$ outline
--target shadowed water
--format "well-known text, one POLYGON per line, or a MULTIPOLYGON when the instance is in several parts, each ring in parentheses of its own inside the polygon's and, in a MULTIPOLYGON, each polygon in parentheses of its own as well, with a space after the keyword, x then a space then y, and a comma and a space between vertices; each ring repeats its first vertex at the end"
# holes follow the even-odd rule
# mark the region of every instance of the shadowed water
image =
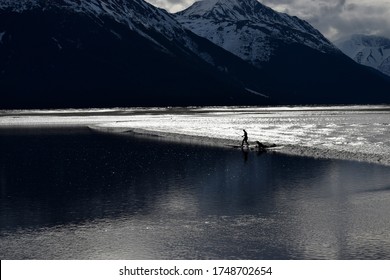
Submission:
POLYGON ((49 130, 9 131, 2 130, 0 139, 0 259, 389 259, 390 253, 390 167, 346 161, 311 159, 270 154, 242 153, 236 150, 170 143, 154 140, 91 133, 87 131, 49 130))

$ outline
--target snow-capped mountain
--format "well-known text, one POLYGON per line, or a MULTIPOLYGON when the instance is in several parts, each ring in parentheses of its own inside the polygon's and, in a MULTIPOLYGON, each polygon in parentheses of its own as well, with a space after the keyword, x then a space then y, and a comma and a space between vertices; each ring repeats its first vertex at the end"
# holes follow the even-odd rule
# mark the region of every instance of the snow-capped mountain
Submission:
POLYGON ((390 87, 389 81, 384 79, 379 73, 371 72, 352 61, 306 21, 286 14, 277 12, 254 0, 204 0, 195 3, 187 9, 175 14, 176 18, 184 26, 200 36, 204 37, 252 64, 260 70, 259 79, 262 85, 262 93, 268 94, 271 99, 283 104, 356 103, 381 103, 390 101, 389 91, 390 87), (357 84, 356 79, 365 82, 357 84), (372 96, 369 92, 376 92, 372 96))
POLYGON ((378 103, 390 103, 390 80, 375 70, 357 64, 335 48, 317 31, 304 21, 271 10, 254 0, 216 0, 194 5, 201 7, 194 11, 184 20, 184 13, 189 13, 190 8, 181 14, 174 16, 141 0, 22 0, 18 1, 0 0, 0 108, 97 107, 128 106, 223 105, 303 104, 378 103), (219 45, 190 31, 185 27, 190 20, 201 30, 210 30, 225 43, 219 45), (234 54, 223 46, 228 43, 234 45, 241 55, 234 54), (184 27, 177 19, 184 23, 184 27))
POLYGON ((335 43, 340 49, 340 50, 360 64, 372 67, 379 70, 384 73, 390 76, 390 39, 388 38, 378 36, 358 35, 354 35, 350 37, 350 38, 338 41, 335 43))
POLYGON ((245 88, 256 90, 254 79, 248 78, 254 68, 230 53, 185 29, 168 13, 149 4, 142 0, 55 0, 50 1, 40 0, 20 1, 0 0, 0 90, 2 94, 0 107, 11 106, 27 107, 32 106, 60 107, 75 106, 80 107, 103 106, 164 105, 193 105, 238 104, 261 104, 266 100, 246 90, 245 88))
POLYGON ((131 30, 136 32, 144 37, 157 43, 159 43, 147 33, 151 30, 156 31, 161 35, 170 40, 179 40, 184 47, 196 47, 191 45, 191 39, 188 39, 182 26, 167 13, 163 10, 155 7, 142 0, 87 0, 83 1, 71 0, 53 0, 49 1, 41 0, 0 0, 0 9, 9 12, 15 12, 20 13, 39 10, 46 11, 60 10, 64 12, 75 13, 89 16, 95 20, 100 21, 104 18, 109 18, 119 23, 125 24, 131 30))
POLYGON ((195 3, 187 9, 176 14, 176 18, 184 26, 200 36, 204 37, 245 60, 257 66, 264 62, 269 61, 280 44, 291 44, 296 43, 301 44, 322 52, 334 52, 338 50, 318 31, 305 21, 298 18, 290 16, 286 14, 277 12, 255 0, 204 0, 195 3))

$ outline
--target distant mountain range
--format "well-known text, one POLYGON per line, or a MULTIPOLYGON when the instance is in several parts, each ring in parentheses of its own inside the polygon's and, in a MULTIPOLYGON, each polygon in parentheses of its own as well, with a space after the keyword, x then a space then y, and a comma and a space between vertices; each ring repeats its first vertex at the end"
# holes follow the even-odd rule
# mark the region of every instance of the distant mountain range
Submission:
POLYGON ((172 15, 141 0, 61 0, 45 1, 41 0, 19 1, 0 0, 0 108, 110 107, 115 106, 173 106, 196 105, 244 105, 372 103, 389 103, 390 80, 374 70, 357 64, 343 54, 316 30, 305 21, 276 12, 254 0, 207 0, 195 4, 183 12, 172 15))
POLYGON ((377 69, 385 74, 390 76, 390 39, 383 37, 379 36, 359 35, 354 35, 349 38, 337 41, 336 44, 344 53, 353 59, 358 63, 364 65, 377 69))
POLYGON ((184 27, 222 47, 254 65, 261 67, 263 62, 269 61, 280 46, 292 44, 299 44, 326 53, 333 53, 338 52, 337 48, 307 22, 283 13, 279 13, 263 5, 255 0, 209 0, 196 2, 187 9, 176 14, 176 18, 184 27))

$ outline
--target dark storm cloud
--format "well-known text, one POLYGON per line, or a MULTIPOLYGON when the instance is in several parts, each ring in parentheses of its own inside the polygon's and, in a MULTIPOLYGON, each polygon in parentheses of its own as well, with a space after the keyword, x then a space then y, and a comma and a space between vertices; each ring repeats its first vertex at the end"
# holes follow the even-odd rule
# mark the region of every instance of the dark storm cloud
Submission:
MULTIPOLYGON (((306 20, 319 30, 330 39, 334 40, 354 34, 375 34, 390 37, 390 0, 258 0, 262 3, 278 11, 294 15, 306 20)), ((196 0, 147 0, 148 2, 173 12, 183 9, 191 5, 196 0)))

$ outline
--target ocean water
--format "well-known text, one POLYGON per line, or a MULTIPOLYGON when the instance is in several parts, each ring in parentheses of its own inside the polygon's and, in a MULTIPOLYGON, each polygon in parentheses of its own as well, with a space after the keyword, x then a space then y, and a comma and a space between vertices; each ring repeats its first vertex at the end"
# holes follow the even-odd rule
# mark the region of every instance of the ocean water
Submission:
POLYGON ((0 130, 0 259, 390 259, 390 167, 379 165, 349 161, 317 159, 273 154, 244 153, 238 150, 163 142, 158 140, 96 133, 84 129, 60 129, 0 130))
POLYGON ((139 128, 154 131, 182 134, 190 137, 205 136, 217 139, 224 139, 240 141, 243 128, 249 133, 249 141, 256 141, 272 143, 288 146, 290 151, 295 154, 302 154, 319 155, 326 158, 333 158, 356 159, 364 161, 377 162, 390 165, 390 106, 339 106, 337 107, 274 107, 266 108, 248 107, 226 108, 222 107, 210 108, 195 108, 191 110, 183 110, 179 112, 172 110, 161 110, 159 114, 143 114, 133 117, 128 121, 122 120, 115 122, 104 122, 99 124, 100 127, 116 127, 139 128))
POLYGON ((300 155, 308 155, 326 158, 333 158, 352 159, 369 162, 376 162, 390 166, 390 106, 331 106, 327 107, 216 107, 190 108, 122 108, 78 110, 71 109, 61 110, 0 111, 0 128, 5 127, 78 126, 83 127, 88 126, 103 130, 108 129, 122 131, 137 129, 149 130, 153 134, 169 133, 179 135, 184 135, 188 139, 207 136, 209 141, 241 141, 242 129, 247 129, 250 142, 256 141, 274 143, 284 146, 284 152, 300 155))

